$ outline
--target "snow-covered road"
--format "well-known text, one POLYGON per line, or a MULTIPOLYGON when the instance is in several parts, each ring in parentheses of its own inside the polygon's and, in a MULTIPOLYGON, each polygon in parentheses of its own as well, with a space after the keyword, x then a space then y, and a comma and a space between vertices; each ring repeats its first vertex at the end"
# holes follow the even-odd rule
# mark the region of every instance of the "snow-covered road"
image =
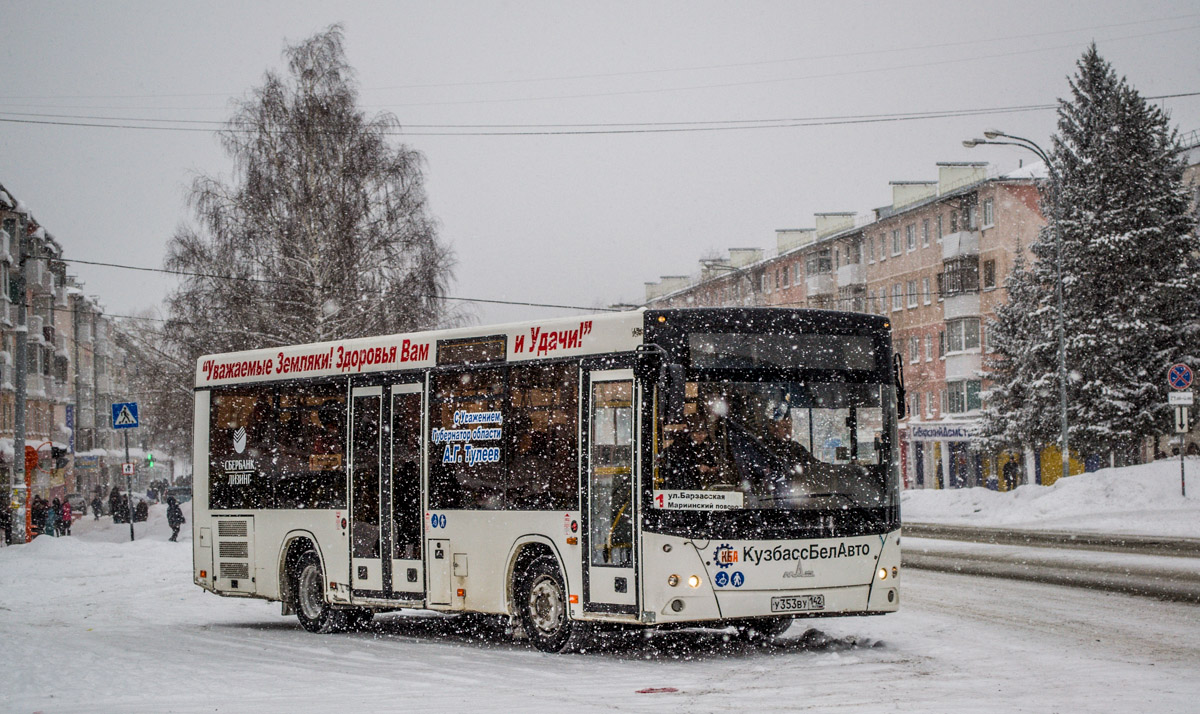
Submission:
POLYGON ((222 599, 191 586, 188 544, 167 542, 160 506, 131 545, 126 527, 83 521, 72 539, 39 539, 29 546, 0 549, 0 630, 4 652, 0 675, 0 710, 16 712, 76 712, 252 711, 256 713, 326 711, 817 711, 1192 712, 1200 695, 1200 607, 1057 586, 911 570, 904 574, 902 610, 892 616, 799 621, 778 645, 744 645, 714 631, 686 631, 622 640, 595 654, 549 656, 510 642, 498 632, 437 616, 382 616, 368 632, 329 636, 309 635, 265 601, 222 599))

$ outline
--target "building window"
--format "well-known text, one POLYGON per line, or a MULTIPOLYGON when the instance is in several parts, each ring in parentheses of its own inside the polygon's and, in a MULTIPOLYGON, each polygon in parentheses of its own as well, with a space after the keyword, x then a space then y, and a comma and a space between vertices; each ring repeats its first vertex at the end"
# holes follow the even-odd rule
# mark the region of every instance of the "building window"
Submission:
POLYGON ((786 288, 790 287, 789 278, 789 266, 785 265, 779 270, 781 281, 781 287, 786 288))
POLYGON ((948 413, 948 407, 947 390, 940 390, 941 413, 944 414, 948 413))
POLYGON ((925 337, 925 357, 926 361, 931 361, 933 357, 933 335, 928 333, 925 337))
POLYGON ((988 260, 983 263, 983 287, 986 289, 996 288, 996 263, 994 259, 992 260, 988 260))
POLYGON ((994 198, 988 198, 983 201, 983 227, 988 228, 994 225, 994 198))
POLYGON ((922 247, 929 247, 930 243, 930 224, 929 219, 923 219, 922 224, 922 247))
POLYGON ((902 251, 901 236, 900 228, 897 228, 892 231, 892 256, 900 255, 902 251))
POLYGON ((909 338, 909 351, 910 363, 918 363, 920 360, 920 336, 913 336, 909 338))
POLYGON ((950 233, 954 233, 958 232, 959 215, 957 210, 952 210, 950 213, 950 233))
POLYGON ((902 292, 903 288, 900 283, 896 283, 893 287, 892 306, 892 311, 895 312, 903 309, 903 299, 902 292))
POLYGON ((906 284, 908 297, 907 304, 908 308, 916 308, 918 305, 917 282, 916 280, 909 280, 906 284))
POLYGON ((952 320, 946 321, 947 347, 947 352, 958 352, 980 348, 980 322, 978 318, 961 318, 952 320))
POLYGON ((826 248, 814 254, 806 260, 806 271, 808 275, 826 274, 832 272, 832 255, 830 249, 826 248))
POLYGON ((978 256, 965 256, 945 262, 945 276, 942 287, 947 297, 961 293, 979 292, 979 269, 978 256))
POLYGON ((919 393, 913 392, 911 400, 911 407, 909 415, 910 419, 917 419, 921 417, 921 406, 922 402, 919 393))
POLYGON ((905 227, 906 237, 906 243, 907 251, 911 252, 916 249, 916 228, 915 224, 910 224, 905 227))
POLYGON ((936 230, 937 242, 941 244, 944 233, 943 226, 943 215, 939 213, 936 217, 936 230))
POLYGON ((978 221, 978 204, 972 203, 966 208, 966 221, 968 230, 977 230, 979 226, 978 221))
POLYGON ((939 302, 943 300, 945 287, 944 273, 937 273, 936 278, 937 298, 939 302))
POLYGON ((866 241, 867 245, 867 251, 868 263, 875 263, 875 244, 872 238, 866 241))
POLYGON ((922 280, 923 301, 925 305, 931 304, 931 285, 929 277, 924 277, 922 280))
POLYGON ((927 399, 927 410, 930 417, 932 418, 936 410, 935 399, 937 395, 933 392, 926 393, 927 399))
POLYGON ((945 331, 939 331, 939 358, 944 358, 946 351, 946 335, 945 331))
POLYGON ((965 381, 951 382, 947 384, 947 398, 946 411, 954 414, 977 410, 981 408, 980 390, 981 386, 980 380, 967 380, 965 381))

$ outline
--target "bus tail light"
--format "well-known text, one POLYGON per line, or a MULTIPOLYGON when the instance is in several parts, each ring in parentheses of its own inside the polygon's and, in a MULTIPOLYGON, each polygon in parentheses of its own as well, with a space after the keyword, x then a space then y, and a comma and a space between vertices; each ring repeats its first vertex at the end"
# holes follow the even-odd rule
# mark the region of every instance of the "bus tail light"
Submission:
POLYGON ((199 570, 199 577, 204 580, 207 576, 207 572, 205 570, 201 570, 200 572, 199 570))
POLYGON ((465 596, 465 589, 461 588, 457 588, 457 597, 462 598, 466 597, 465 596))
POLYGON ((576 594, 571 594, 573 595, 569 595, 569 602, 572 604, 578 604, 579 602, 579 596, 576 594))
POLYGON ((577 545, 578 543, 578 538, 576 537, 567 537, 566 541, 568 545, 577 545))

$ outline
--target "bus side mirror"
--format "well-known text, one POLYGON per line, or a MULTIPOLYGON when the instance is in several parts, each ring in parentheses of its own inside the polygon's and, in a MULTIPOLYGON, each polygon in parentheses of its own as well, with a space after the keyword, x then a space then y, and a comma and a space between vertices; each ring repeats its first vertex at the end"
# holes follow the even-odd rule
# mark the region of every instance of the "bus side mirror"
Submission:
POLYGON ((893 355, 893 364, 894 380, 896 388, 897 406, 897 418, 902 419, 906 417, 906 392, 904 384, 903 361, 902 356, 898 353, 893 355))
POLYGON ((678 424, 684 422, 684 407, 686 383, 685 371, 682 365, 667 363, 660 367, 658 382, 658 387, 664 416, 667 423, 678 424))

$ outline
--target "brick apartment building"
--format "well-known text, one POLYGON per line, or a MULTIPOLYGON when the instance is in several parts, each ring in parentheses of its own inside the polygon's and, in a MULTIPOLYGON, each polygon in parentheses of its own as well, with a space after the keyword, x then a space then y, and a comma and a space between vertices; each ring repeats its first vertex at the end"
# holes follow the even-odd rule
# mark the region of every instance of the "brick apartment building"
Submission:
MULTIPOLYGON (((1018 465, 1020 482, 1051 483, 1061 475, 1059 452, 1051 447, 1039 454, 984 454, 975 438, 982 402, 984 358, 988 350, 986 322, 1007 297, 1004 283, 1019 250, 1026 252, 1045 222, 1039 210, 1038 180, 1044 175, 1040 165, 1004 174, 991 173, 986 163, 938 163, 936 181, 891 181, 893 202, 863 215, 843 212, 815 214, 813 228, 776 230, 777 254, 767 257, 761 249, 733 248, 726 257, 702 260, 697 276, 667 276, 646 285, 646 306, 660 307, 736 305, 785 306, 873 312, 891 317, 895 349, 904 359, 909 413, 900 426, 904 478, 907 488, 983 486, 1007 487, 1000 476, 1011 459, 1018 465)), ((1072 472, 1082 471, 1085 464, 1072 461, 1072 472)))
MULTIPOLYGON (((39 451, 39 467, 31 476, 32 492, 53 498, 74 492, 88 493, 115 483, 124 455, 116 432, 110 427, 109 404, 130 397, 129 355, 117 344, 115 329, 97 298, 86 296, 79 282, 67 274, 61 244, 0 185, 0 285, 6 287, 0 299, 0 489, 8 490, 14 454, 17 305, 23 299, 27 308, 26 443, 39 451), (23 295, 17 293, 18 242, 23 231, 27 258, 27 285, 23 295)), ((144 473, 146 480, 163 476, 144 473)), ((140 448, 130 450, 140 456, 140 448)))

